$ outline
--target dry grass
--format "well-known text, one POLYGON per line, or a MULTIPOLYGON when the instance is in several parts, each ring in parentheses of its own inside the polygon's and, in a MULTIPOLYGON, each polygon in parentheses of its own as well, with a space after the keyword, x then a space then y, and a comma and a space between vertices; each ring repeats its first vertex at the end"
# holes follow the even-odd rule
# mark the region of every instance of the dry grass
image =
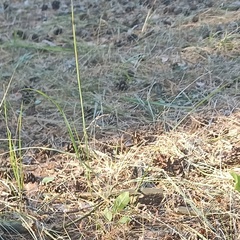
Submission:
POLYGON ((1 66, 0 73, 2 86, 0 96, 2 101, 10 78, 13 78, 5 99, 8 110, 8 126, 12 134, 13 142, 18 145, 17 125, 24 93, 21 89, 28 85, 43 92, 56 101, 65 113, 79 141, 80 158, 69 148, 64 148, 70 141, 65 122, 55 106, 40 94, 34 94, 35 105, 24 104, 21 135, 23 149, 21 158, 25 172, 34 173, 35 181, 24 184, 24 195, 20 194, 13 179, 6 179, 3 173, 9 159, 4 111, 0 109, 0 157, 1 161, 0 176, 0 210, 1 214, 0 229, 0 238, 19 239, 213 239, 239 239, 239 206, 240 194, 235 190, 230 170, 238 171, 240 157, 239 70, 239 56, 238 27, 239 13, 233 14, 217 7, 217 3, 210 9, 199 9, 199 22, 192 22, 192 16, 174 15, 163 15, 162 8, 156 8, 153 12, 141 5, 130 14, 125 14, 118 5, 100 0, 98 13, 91 6, 86 14, 82 13, 77 14, 76 25, 84 107, 89 138, 90 160, 86 162, 85 146, 81 142, 83 132, 72 42, 71 21, 70 15, 51 11, 39 11, 40 2, 36 1, 14 16, 16 8, 2 16, 0 58, 1 66), (108 221, 104 215, 104 210, 112 207, 116 198, 123 190, 130 191, 131 200, 127 207, 114 215, 112 221, 108 221), (159 189, 158 194, 142 195, 134 189, 159 189), (26 39, 18 39, 15 32, 24 28, 26 39), (122 216, 130 217, 130 222, 123 224, 118 223, 122 216), (35 32, 41 39, 37 43, 31 40, 35 32), (128 27, 137 17, 139 22, 135 27, 128 27), (218 34, 218 23, 221 19, 222 34, 218 34), (172 27, 163 23, 165 18, 172 22, 172 27), (136 34, 140 40, 130 39, 131 34, 136 34), (46 176, 50 178, 49 183, 42 184, 46 176), (53 33, 60 28, 64 31, 57 35, 53 33), (16 229, 21 233, 13 232, 11 226, 16 229), (85 160, 88 168, 80 163, 85 160))

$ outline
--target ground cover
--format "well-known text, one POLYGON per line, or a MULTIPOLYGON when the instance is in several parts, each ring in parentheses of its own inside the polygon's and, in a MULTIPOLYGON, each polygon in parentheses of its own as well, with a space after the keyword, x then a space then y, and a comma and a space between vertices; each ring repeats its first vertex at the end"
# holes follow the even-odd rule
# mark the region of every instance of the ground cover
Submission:
POLYGON ((231 1, 166 1, 73 1, 73 10, 70 1, 45 3, 35 1, 5 1, 0 8, 0 85, 0 212, 0 239, 197 239, 239 239, 239 192, 235 190, 231 171, 239 173, 240 148, 239 77, 239 3, 231 1), (72 9, 74 13, 78 55, 85 122, 88 139, 85 141, 73 44, 72 9), (20 175, 16 177, 16 168, 20 175), (72 131, 71 137, 68 126, 72 131), (63 112, 68 120, 64 119, 63 112))

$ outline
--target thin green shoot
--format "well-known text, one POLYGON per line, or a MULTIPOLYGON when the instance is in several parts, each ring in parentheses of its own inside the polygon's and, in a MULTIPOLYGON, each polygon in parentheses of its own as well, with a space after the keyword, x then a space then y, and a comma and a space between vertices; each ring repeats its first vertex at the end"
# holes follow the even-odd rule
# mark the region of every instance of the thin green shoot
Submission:
MULTIPOLYGON (((73 7, 74 5, 72 0, 71 1, 71 10, 72 16, 71 14, 72 24, 73 38, 74 46, 74 50, 76 66, 76 70, 78 86, 79 97, 81 109, 82 118, 83 134, 84 141, 87 152, 87 154, 89 154, 88 145, 88 138, 86 126, 84 109, 83 102, 82 89, 81 84, 80 71, 78 61, 78 52, 77 47, 76 32, 74 20, 74 11, 73 7)), ((89 159, 89 156, 88 157, 89 159)))
MULTIPOLYGON (((59 104, 46 94, 39 90, 29 88, 25 88, 24 90, 31 91, 33 91, 41 95, 54 105, 58 110, 63 118, 65 124, 67 128, 70 139, 72 143, 77 157, 80 161, 88 170, 92 171, 92 170, 81 158, 81 151, 85 152, 84 149, 79 149, 79 145, 77 144, 77 140, 75 139, 76 131, 76 130, 74 131, 71 126, 64 111, 63 110, 59 105, 59 104)), ((84 148, 85 148, 89 147, 85 144, 84 148)), ((88 153, 90 152, 86 149, 86 150, 88 153)))
POLYGON ((13 141, 12 138, 12 134, 8 126, 8 120, 7 105, 5 100, 4 102, 4 110, 5 120, 7 131, 8 144, 10 159, 10 164, 13 171, 14 177, 17 183, 18 188, 20 195, 23 188, 23 179, 22 164, 20 163, 20 159, 18 155, 18 149, 16 152, 16 146, 13 141))

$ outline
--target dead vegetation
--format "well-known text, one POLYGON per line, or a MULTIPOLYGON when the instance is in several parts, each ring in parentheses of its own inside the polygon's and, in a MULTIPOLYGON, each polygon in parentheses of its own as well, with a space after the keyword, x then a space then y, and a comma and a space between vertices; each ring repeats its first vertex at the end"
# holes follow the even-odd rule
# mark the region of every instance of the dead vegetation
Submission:
POLYGON ((57 2, 42 5, 41 1, 13 1, 4 3, 1 9, 0 40, 0 74, 1 80, 0 101, 0 190, 0 239, 177 239, 239 239, 239 193, 235 190, 231 171, 239 172, 240 149, 239 78, 239 13, 226 0, 223 5, 218 1, 143 1, 74 1, 75 21, 84 107, 89 143, 88 148, 82 141, 83 131, 73 46, 70 2, 61 3, 59 7, 57 2), (9 133, 18 159, 23 167, 24 177, 24 190, 19 191, 10 162, 9 133), (67 117, 79 148, 74 150, 65 121, 53 101, 60 107, 67 117), (117 199, 129 192, 129 203, 116 209, 117 199), (39 92, 46 93, 47 98, 39 92))

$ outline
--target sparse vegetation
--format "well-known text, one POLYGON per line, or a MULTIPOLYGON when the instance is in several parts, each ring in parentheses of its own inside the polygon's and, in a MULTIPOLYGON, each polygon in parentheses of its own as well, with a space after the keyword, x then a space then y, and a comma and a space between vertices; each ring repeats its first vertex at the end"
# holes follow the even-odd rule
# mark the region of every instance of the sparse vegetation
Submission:
POLYGON ((202 1, 104 1, 54 1, 48 3, 37 0, 22 2, 15 0, 0 5, 0 152, 0 239, 162 239, 167 240, 218 239, 239 240, 239 162, 240 158, 239 65, 239 15, 237 3, 202 1))

